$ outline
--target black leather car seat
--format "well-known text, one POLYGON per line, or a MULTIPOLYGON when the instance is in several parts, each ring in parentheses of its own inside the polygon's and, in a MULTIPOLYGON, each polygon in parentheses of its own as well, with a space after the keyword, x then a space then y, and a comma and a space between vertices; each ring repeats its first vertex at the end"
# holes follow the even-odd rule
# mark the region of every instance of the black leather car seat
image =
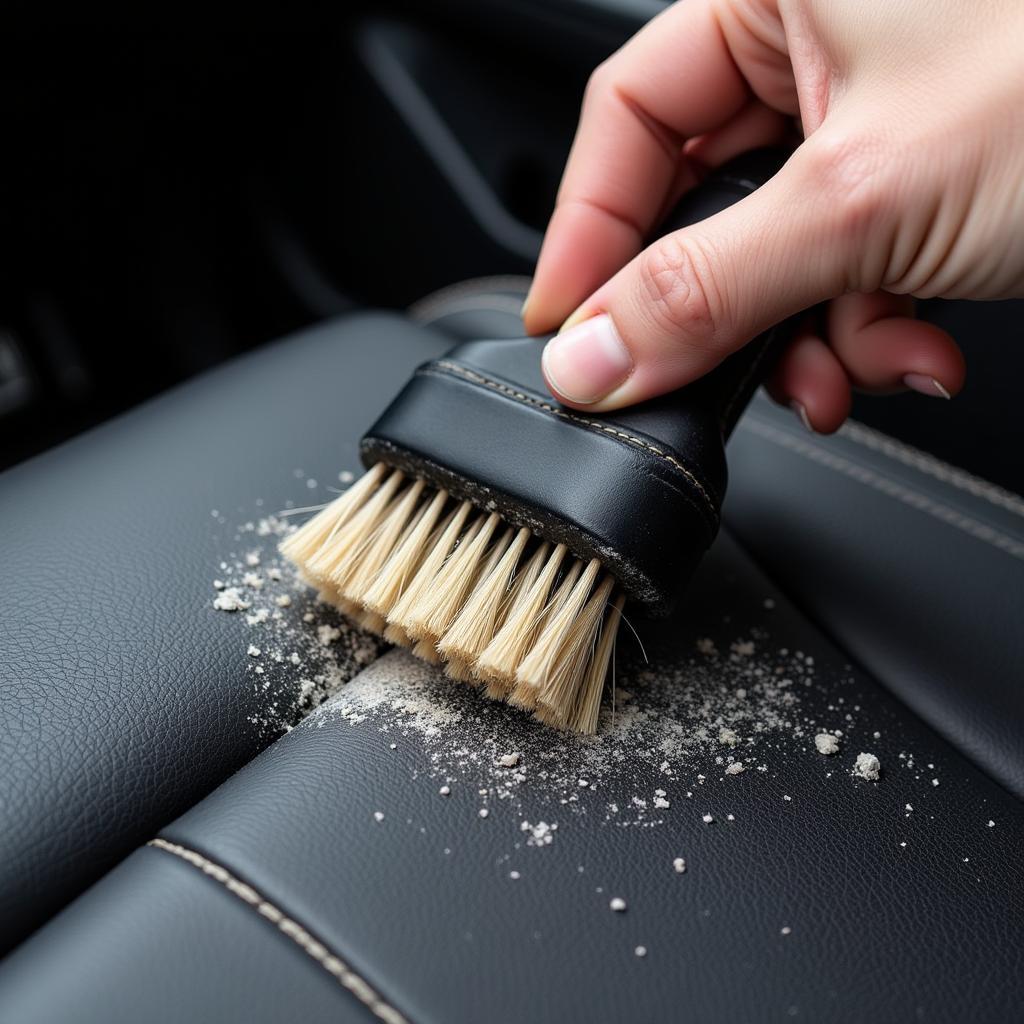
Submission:
MULTIPOLYGON (((269 738, 248 721, 257 703, 237 621, 209 611, 211 569, 229 541, 209 516, 214 507, 242 518, 258 496, 273 509, 296 497, 294 466, 320 481, 354 466, 357 436, 414 365, 465 332, 514 333, 515 290, 485 285, 450 308, 440 301, 414 312, 430 326, 393 315, 359 315, 325 325, 207 376, 7 476, 2 486, 7 583, 4 588, 4 765, 3 907, 13 943, 134 846, 138 849, 0 965, 0 1020, 246 1019, 581 1020, 1010 1019, 1024 996, 1018 939, 1024 923, 1021 694, 995 681, 1020 678, 1024 527, 1018 499, 855 425, 835 439, 812 438, 767 404, 753 407, 730 446, 732 477, 724 530, 676 618, 641 628, 653 659, 686 661, 698 638, 726 649, 731 636, 758 629, 772 600, 772 644, 812 657, 820 683, 802 695, 810 715, 827 721, 840 697, 879 733, 851 731, 850 743, 870 743, 886 773, 877 787, 854 784, 839 766, 827 779, 819 760, 784 758, 715 797, 736 819, 707 825, 680 792, 659 828, 616 829, 603 821, 608 793, 582 795, 589 810, 530 860, 515 886, 508 879, 509 830, 550 811, 529 791, 513 807, 497 802, 483 828, 472 791, 439 804, 429 744, 344 720, 345 691, 197 804, 206 790, 247 762, 269 738), (608 894, 630 893, 621 928, 609 927, 608 894), (685 849, 685 884, 668 866, 685 849), (926 775, 902 770, 910 750, 926 775)), ((509 745, 539 749, 533 725, 503 714, 509 745)), ((418 671, 397 652, 366 671, 400 677, 418 671)), ((806 735, 779 740, 787 750, 806 747, 806 735)))

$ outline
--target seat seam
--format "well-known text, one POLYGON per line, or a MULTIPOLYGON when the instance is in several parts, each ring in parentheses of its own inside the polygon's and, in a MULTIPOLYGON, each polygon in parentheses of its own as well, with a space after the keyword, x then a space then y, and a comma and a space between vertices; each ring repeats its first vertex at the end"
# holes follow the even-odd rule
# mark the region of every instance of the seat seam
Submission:
POLYGON ((718 517, 714 505, 707 491, 698 478, 675 457, 659 448, 646 439, 623 431, 607 423, 571 413, 515 389, 499 381, 494 380, 451 361, 442 359, 419 371, 421 373, 439 369, 460 377, 471 383, 494 390, 517 402, 531 406, 563 419, 597 430, 644 449, 670 465, 687 479, 698 491, 706 506, 706 510, 715 522, 718 517))
POLYGON ((740 423, 742 427, 799 455, 842 474, 849 478, 930 516, 971 536, 1014 558, 1024 561, 1024 544, 994 528, 930 498, 911 488, 887 479, 879 474, 815 445, 794 437, 754 417, 748 417, 740 423))
POLYGON ((929 454, 855 421, 848 421, 839 431, 840 436, 886 456, 965 492, 988 501, 996 506, 1024 518, 1024 499, 1012 492, 941 460, 929 454))
POLYGON ((149 841, 147 845, 173 855, 218 883, 227 891, 268 921, 385 1024, 409 1024, 408 1019, 383 999, 375 989, 332 950, 291 917, 282 911, 255 888, 240 880, 222 865, 188 847, 158 837, 149 841))

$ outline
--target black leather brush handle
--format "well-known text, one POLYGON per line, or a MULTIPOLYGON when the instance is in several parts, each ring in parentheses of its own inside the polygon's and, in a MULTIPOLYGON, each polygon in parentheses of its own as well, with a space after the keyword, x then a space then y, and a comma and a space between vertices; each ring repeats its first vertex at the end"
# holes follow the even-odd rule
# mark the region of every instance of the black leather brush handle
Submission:
MULTIPOLYGON (((511 525, 524 526, 545 539, 566 544, 578 558, 596 557, 616 576, 626 593, 656 613, 668 613, 717 531, 727 478, 724 442, 790 331, 784 324, 760 336, 701 379, 669 395, 609 414, 591 415, 562 407, 546 390, 540 366, 543 338, 463 342, 442 358, 424 364, 360 442, 365 465, 384 460, 481 507, 498 511, 511 525)), ((749 194, 781 166, 786 154, 765 149, 734 160, 687 195, 665 227, 674 228, 701 220, 749 194)))

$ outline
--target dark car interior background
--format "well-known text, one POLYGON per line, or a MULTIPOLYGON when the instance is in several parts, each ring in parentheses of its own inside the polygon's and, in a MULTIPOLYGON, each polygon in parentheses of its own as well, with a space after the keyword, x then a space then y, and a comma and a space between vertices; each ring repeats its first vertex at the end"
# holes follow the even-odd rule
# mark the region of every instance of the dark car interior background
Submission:
MULTIPOLYGON (((591 69, 663 5, 654 0, 608 3, 497 0, 449 3, 348 5, 332 21, 303 30, 184 31, 134 34, 53 30, 3 41, 0 106, 5 143, 0 269, 0 461, 12 464, 246 349, 356 306, 403 308, 446 284, 474 277, 530 273, 573 133, 584 84, 591 69)), ((1013 432, 1018 405, 1004 383, 1024 371, 1019 304, 929 301, 921 313, 949 328, 967 352, 970 384, 952 408, 934 409, 908 395, 891 400, 858 397, 855 417, 1014 490, 1024 486, 1023 462, 1003 443, 1013 432)))

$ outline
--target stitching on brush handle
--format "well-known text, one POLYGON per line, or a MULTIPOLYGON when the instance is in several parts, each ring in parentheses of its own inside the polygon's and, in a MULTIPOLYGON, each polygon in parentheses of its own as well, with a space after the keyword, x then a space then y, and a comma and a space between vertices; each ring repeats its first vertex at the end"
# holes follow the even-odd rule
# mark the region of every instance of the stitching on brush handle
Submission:
POLYGON ((440 370, 455 375, 473 384, 494 390, 513 400, 536 408, 555 416, 607 434, 647 451, 668 464, 685 477, 697 490, 714 522, 718 522, 718 510, 701 481, 675 457, 659 448, 646 439, 623 431, 606 423, 566 411, 448 360, 438 360, 418 369, 417 376, 440 370))

